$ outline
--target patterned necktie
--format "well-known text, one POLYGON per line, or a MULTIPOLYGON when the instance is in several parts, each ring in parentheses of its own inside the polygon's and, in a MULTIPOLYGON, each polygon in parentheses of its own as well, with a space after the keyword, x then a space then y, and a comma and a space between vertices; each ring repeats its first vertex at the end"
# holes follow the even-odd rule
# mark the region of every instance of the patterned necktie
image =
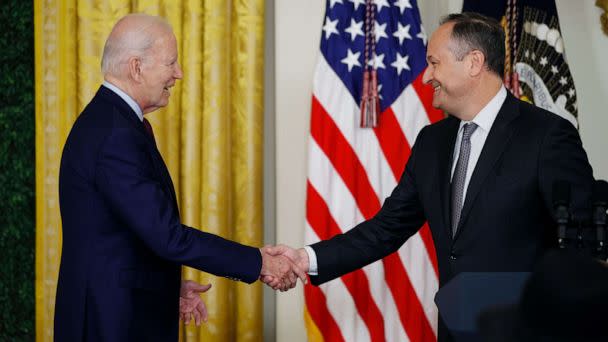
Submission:
POLYGON ((464 200, 464 188, 466 176, 470 153, 471 145, 470 140, 471 136, 478 126, 474 123, 469 123, 464 125, 463 134, 461 143, 459 156, 456 165, 452 180, 451 193, 451 207, 452 211, 451 215, 452 221, 452 237, 456 235, 464 200))
POLYGON ((154 141, 155 143, 155 139, 153 130, 151 125, 149 121, 145 118, 143 118, 143 124, 146 131, 152 138, 154 141))

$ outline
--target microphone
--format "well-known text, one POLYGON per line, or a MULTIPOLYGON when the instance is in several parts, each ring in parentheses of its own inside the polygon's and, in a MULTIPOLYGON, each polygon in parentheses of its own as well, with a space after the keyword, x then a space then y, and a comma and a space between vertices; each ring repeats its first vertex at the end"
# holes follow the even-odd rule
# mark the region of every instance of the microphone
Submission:
POLYGON ((552 190, 553 198, 553 204, 554 214, 557 225, 557 231, 559 248, 562 249, 566 248, 567 243, 566 238, 566 231, 570 216, 569 210, 570 196, 570 186, 569 182, 562 180, 554 181, 552 190))
POLYGON ((603 256, 606 237, 607 210, 608 208, 608 182, 601 180, 595 180, 592 196, 593 214, 592 218, 596 231, 596 241, 597 239, 596 251, 600 257, 603 256))

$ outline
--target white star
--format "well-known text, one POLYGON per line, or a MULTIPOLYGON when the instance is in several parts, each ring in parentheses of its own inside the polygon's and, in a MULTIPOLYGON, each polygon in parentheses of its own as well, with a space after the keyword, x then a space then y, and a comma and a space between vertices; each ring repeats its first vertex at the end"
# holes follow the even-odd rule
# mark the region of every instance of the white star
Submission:
POLYGON ((364 36, 364 32, 362 30, 363 21, 357 22, 353 19, 351 17, 351 26, 344 30, 351 35, 351 41, 354 41, 358 35, 364 36))
POLYGON ((532 52, 531 59, 534 60, 536 59, 536 56, 534 52, 532 52))
POLYGON ((540 64, 544 67, 548 62, 547 58, 543 56, 542 58, 541 56, 540 64))
POLYGON ((383 7, 389 7, 390 9, 390 6, 387 1, 388 0, 374 0, 374 4, 376 4, 377 10, 378 14, 379 13, 382 11, 383 7))
POLYGON ((376 68, 377 69, 385 69, 385 64, 383 63, 384 55, 385 54, 380 54, 382 55, 374 55, 374 59, 369 61, 368 64, 369 65, 376 68))
POLYGON ((407 55, 403 56, 403 57, 398 53, 397 52, 395 62, 391 63, 391 66, 395 67, 397 70, 398 75, 400 75, 401 71, 405 69, 406 70, 410 70, 408 63, 409 56, 407 55))
POLYGON ((559 81, 560 84, 565 85, 567 84, 567 78, 563 76, 562 76, 559 81))
POLYGON ((347 57, 346 57, 340 61, 348 66, 349 73, 355 65, 361 67, 361 65, 359 61, 358 61, 360 54, 360 52, 354 53, 352 52, 350 48, 349 48, 347 52, 347 57))
POLYGON ((330 17, 326 17, 326 20, 324 25, 322 29, 325 33, 325 39, 327 39, 334 33, 338 35, 339 35, 339 33, 336 27, 338 23, 339 19, 332 21, 328 18, 330 17))
POLYGON ((374 32, 376 40, 377 43, 381 38, 388 38, 388 37, 385 31, 386 31, 387 22, 381 25, 377 22, 375 24, 375 28, 374 32))
POLYGON ((558 73, 558 68, 554 65, 552 65, 551 68, 551 72, 554 74, 558 73))
POLYGON ((573 97, 575 93, 575 90, 572 88, 571 87, 568 91, 568 93, 569 97, 573 97))
POLYGON ((427 46, 427 36, 424 28, 421 24, 420 28, 420 32, 415 36, 418 38, 422 40, 423 41, 423 45, 427 46))
POLYGON ((343 4, 343 0, 330 0, 330 9, 334 7, 333 6, 337 3, 343 4))
POLYGON ((395 0, 394 6, 396 6, 400 8, 400 12, 402 15, 405 9, 406 8, 412 8, 412 6, 410 2, 410 0, 397 0, 396 2, 395 0))
POLYGON ((525 58, 529 58, 529 50, 525 50, 525 55, 524 53, 525 57, 525 58))
POLYGON ((360 4, 361 5, 365 5, 366 0, 348 0, 353 3, 354 9, 357 10, 360 4))
POLYGON ((401 45, 404 39, 412 39, 412 38, 409 32, 410 28, 410 24, 406 25, 407 26, 402 26, 401 23, 398 23, 398 30, 393 33, 393 36, 398 38, 399 40, 399 44, 401 45))
POLYGON ((377 90, 379 99, 383 100, 383 96, 381 94, 382 84, 378 84, 377 90))
POLYGON ((575 110, 577 110, 577 105, 578 107, 577 102, 574 102, 572 105, 575 110))

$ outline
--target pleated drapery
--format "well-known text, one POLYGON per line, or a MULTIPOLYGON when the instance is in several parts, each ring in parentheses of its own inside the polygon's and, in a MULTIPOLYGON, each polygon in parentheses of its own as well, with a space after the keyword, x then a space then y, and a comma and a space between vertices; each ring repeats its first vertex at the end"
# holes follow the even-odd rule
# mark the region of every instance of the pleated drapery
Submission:
MULTIPOLYGON (((152 123, 159 148, 172 176, 177 193, 183 223, 250 245, 261 246, 263 239, 263 155, 264 0, 206 0, 202 1, 150 0, 35 0, 36 126, 36 341, 52 341, 55 294, 61 249, 61 224, 58 201, 58 173, 62 148, 73 122, 101 84, 100 61, 104 42, 114 23, 127 13, 143 13, 162 16, 172 24, 178 42, 179 58, 185 77, 175 84, 167 107, 146 116, 152 123)), ((184 268, 183 278, 214 285, 203 297, 209 311, 209 322, 198 328, 193 325, 181 329, 181 341, 262 341, 262 285, 247 285, 184 268)))

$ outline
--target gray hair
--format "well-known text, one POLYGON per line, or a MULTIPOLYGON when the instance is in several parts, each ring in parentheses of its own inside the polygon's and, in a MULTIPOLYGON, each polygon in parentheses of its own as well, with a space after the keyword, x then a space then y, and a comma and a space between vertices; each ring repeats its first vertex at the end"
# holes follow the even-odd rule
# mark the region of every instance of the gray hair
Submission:
POLYGON ((123 75, 123 68, 131 57, 136 56, 145 59, 148 51, 154 44, 159 37, 158 32, 159 27, 160 28, 172 33, 171 25, 164 19, 160 17, 143 14, 129 14, 120 19, 115 25, 113 29, 105 43, 101 61, 101 70, 103 75, 109 74, 118 77, 123 75), (135 22, 134 29, 126 30, 117 34, 117 28, 127 20, 135 22))

